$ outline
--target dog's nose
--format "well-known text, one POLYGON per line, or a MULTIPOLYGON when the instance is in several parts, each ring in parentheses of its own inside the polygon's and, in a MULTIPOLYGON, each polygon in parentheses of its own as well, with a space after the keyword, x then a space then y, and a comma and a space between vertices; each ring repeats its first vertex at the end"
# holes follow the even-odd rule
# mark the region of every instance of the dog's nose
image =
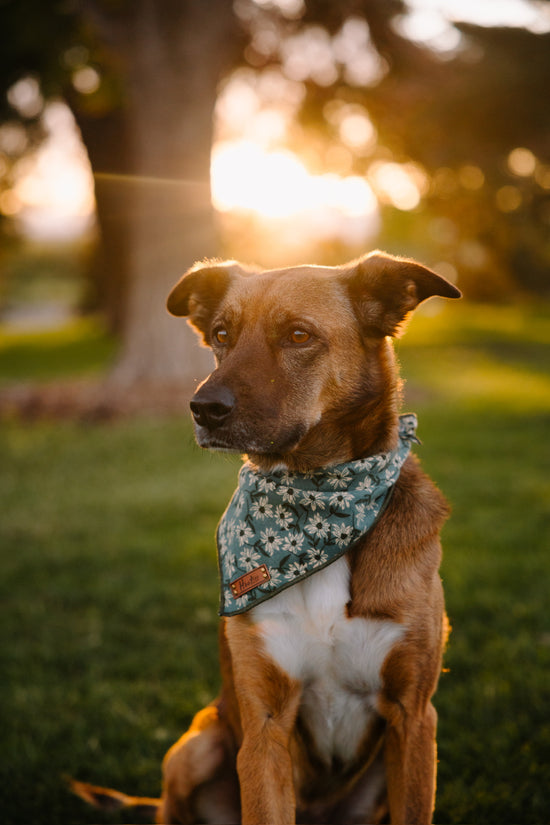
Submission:
POLYGON ((221 426, 226 420, 232 411, 235 405, 235 398, 230 390, 225 387, 210 388, 204 387, 197 392, 190 404, 191 411, 195 421, 198 425, 208 429, 213 430, 221 426))

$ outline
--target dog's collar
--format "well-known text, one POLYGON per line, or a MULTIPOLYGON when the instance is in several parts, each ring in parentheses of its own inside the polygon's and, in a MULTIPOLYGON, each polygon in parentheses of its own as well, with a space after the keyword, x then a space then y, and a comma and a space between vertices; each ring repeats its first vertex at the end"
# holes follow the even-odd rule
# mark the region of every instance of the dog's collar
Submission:
POLYGON ((228 616, 244 612, 334 562, 350 549, 351 545, 372 528, 384 510, 413 442, 420 443, 415 435, 417 422, 415 414, 400 415, 398 447, 392 451, 302 474, 283 471, 263 473, 255 469, 247 461, 240 470, 238 486, 219 524, 217 534, 218 558, 221 586, 220 615, 228 616))

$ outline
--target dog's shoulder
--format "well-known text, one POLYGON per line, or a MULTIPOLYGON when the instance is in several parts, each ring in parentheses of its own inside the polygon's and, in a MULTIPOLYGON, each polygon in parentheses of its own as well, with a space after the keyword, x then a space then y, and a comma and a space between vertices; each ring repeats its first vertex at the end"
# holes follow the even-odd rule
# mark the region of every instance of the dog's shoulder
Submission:
POLYGON ((409 455, 393 488, 389 501, 377 523, 360 544, 360 549, 365 546, 372 552, 379 546, 391 546, 393 552, 401 552, 419 546, 429 538, 437 535, 450 513, 450 507, 446 499, 432 480, 422 469, 419 460, 413 455, 409 455))
POLYGON ((447 500, 432 480, 422 469, 419 461, 414 455, 410 455, 405 462, 395 486, 389 505, 381 520, 383 529, 398 530, 406 542, 417 541, 438 533, 450 513, 450 508, 447 500))
POLYGON ((431 479, 425 474, 415 456, 409 456, 394 487, 389 503, 373 529, 350 550, 349 556, 351 571, 351 602, 349 606, 350 615, 369 615, 401 621, 413 594, 426 591, 436 579, 441 557, 439 532, 450 511, 447 501, 431 479))

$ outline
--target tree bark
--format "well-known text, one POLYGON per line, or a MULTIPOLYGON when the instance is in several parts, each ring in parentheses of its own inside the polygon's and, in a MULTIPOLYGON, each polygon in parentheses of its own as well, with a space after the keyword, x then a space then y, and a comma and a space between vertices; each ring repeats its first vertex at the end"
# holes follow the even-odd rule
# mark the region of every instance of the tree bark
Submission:
POLYGON ((85 112, 75 104, 74 96, 69 93, 67 98, 75 116, 94 174, 94 184, 97 220, 99 229, 100 241, 93 260, 90 275, 93 290, 92 305, 104 314, 109 330, 116 335, 120 335, 124 325, 126 301, 126 291, 129 280, 128 266, 129 232, 128 188, 122 182, 130 179, 131 171, 126 131, 126 120, 121 110, 112 111, 99 118, 85 112))
POLYGON ((107 13, 99 0, 82 0, 82 12, 122 75, 123 99, 113 127, 113 116, 91 125, 77 116, 94 172, 106 173, 95 176, 99 224, 105 238, 104 257, 110 276, 118 285, 113 294, 123 298, 122 344, 112 375, 113 381, 125 387, 139 382, 189 384, 204 377, 213 364, 207 351, 198 349, 186 324, 169 316, 165 308, 166 296, 175 282, 195 260, 218 254, 218 241, 210 194, 210 160, 214 111, 221 74, 235 61, 242 42, 230 0, 136 0, 107 13), (109 160, 109 145, 115 162, 109 160))
POLYGON ((140 382, 170 382, 190 384, 205 377, 213 364, 208 350, 198 348, 195 336, 184 321, 171 317, 166 310, 166 299, 170 290, 182 274, 195 260, 212 255, 218 250, 209 198, 209 191, 205 185, 151 180, 128 185, 131 191, 129 230, 128 269, 130 277, 126 291, 125 317, 120 352, 112 374, 113 380, 124 385, 140 382))

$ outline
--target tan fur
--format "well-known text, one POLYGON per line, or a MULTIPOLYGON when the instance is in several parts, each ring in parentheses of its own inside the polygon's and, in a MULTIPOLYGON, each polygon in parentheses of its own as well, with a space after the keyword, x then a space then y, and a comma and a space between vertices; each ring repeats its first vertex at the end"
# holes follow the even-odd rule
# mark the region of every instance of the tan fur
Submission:
MULTIPOLYGON (((349 551, 345 559, 310 578, 306 591, 293 589, 301 612, 292 615, 292 600, 267 602, 276 612, 254 610, 222 621, 220 635, 222 690, 219 699, 196 716, 190 729, 167 753, 158 822, 197 822, 287 825, 294 823, 381 823, 426 825, 431 821, 435 789, 435 711, 430 701, 437 684, 447 629, 439 571, 439 530, 448 513, 446 502, 413 457, 408 458, 385 511, 371 532, 349 551), (322 651, 318 661, 311 652, 311 674, 301 676, 301 658, 293 649, 293 632, 308 657, 308 638, 322 651), (331 673, 322 673, 322 661, 329 663, 331 673), (331 726, 343 725, 343 738, 331 726), (333 591, 336 605, 327 612, 333 591)), ((341 267, 302 267, 260 272, 233 262, 205 262, 192 268, 173 289, 167 306, 174 315, 187 316, 216 356, 217 368, 196 392, 192 404, 200 446, 243 452, 263 471, 281 464, 297 472, 367 456, 396 446, 400 385, 390 340, 419 302, 435 294, 456 299, 460 291, 423 266, 377 252, 341 267)))

